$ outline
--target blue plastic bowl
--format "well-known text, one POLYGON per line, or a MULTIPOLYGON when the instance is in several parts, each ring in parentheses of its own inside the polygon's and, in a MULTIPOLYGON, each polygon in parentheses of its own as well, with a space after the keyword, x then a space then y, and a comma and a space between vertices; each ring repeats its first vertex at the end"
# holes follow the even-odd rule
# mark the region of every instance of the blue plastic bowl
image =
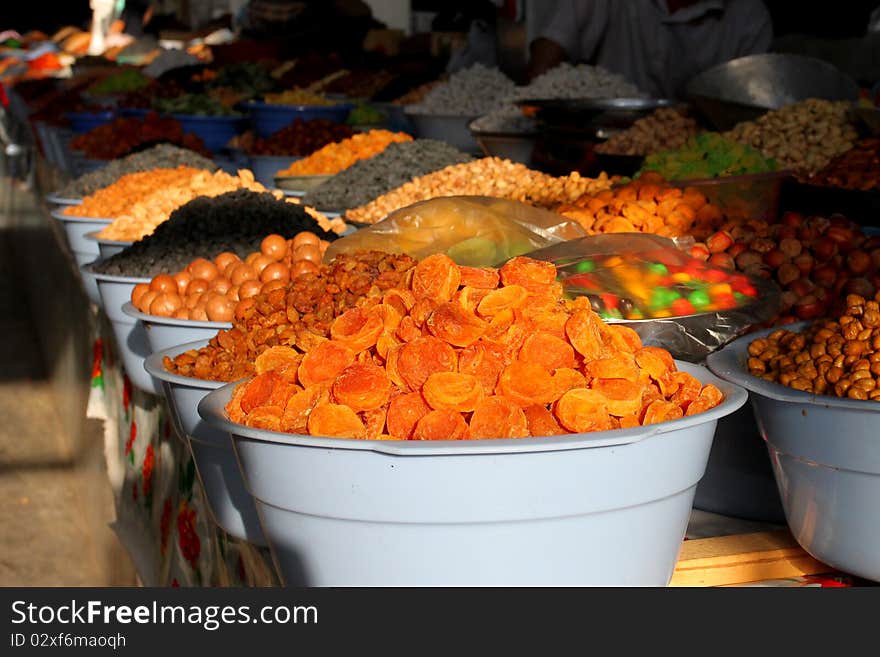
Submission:
POLYGON ((201 138, 207 148, 213 152, 221 150, 234 137, 244 131, 248 118, 244 116, 213 116, 178 114, 170 115, 181 123, 184 132, 195 134, 201 138))
POLYGON ((117 109, 117 114, 123 117, 128 118, 134 117, 137 118, 142 118, 152 111, 154 111, 149 108, 126 107, 117 109))
POLYGON ((259 137, 264 138, 291 124, 297 119, 301 119, 305 121, 316 119, 323 119, 339 123, 344 123, 354 106, 350 104, 341 104, 326 106, 302 105, 277 105, 260 102, 251 102, 245 105, 250 113, 254 129, 259 137))
MULTIPOLYGON (((768 336, 775 328, 743 336, 708 358, 708 368, 719 377, 748 389, 760 433, 766 442, 789 527, 799 544, 814 557, 842 571, 880 582, 880 512, 877 505, 880 491, 880 403, 806 393, 750 375, 747 369, 748 346, 754 339, 768 336)), ((783 327, 795 331, 804 329, 806 322, 783 327)))
POLYGON ((253 173, 256 180, 268 188, 275 188, 275 177, 279 171, 285 169, 293 162, 303 158, 300 156, 287 156, 253 155, 249 157, 249 166, 253 173))
POLYGON ((81 134, 89 131, 96 127, 109 123, 115 118, 115 112, 109 110, 97 112, 69 112, 64 115, 70 122, 72 131, 77 134, 81 134))
POLYGON ((225 172, 231 175, 236 175, 238 170, 245 169, 250 167, 249 157, 242 151, 238 149, 234 149, 224 148, 216 151, 213 159, 216 165, 225 172))

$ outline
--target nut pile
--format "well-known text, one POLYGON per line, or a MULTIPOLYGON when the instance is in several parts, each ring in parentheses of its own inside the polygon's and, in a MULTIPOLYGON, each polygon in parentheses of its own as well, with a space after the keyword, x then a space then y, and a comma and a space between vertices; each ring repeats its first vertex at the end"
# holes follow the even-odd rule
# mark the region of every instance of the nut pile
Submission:
POLYGON ((748 347, 748 369, 751 374, 801 391, 860 400, 880 400, 880 302, 880 293, 870 300, 858 295, 846 295, 846 311, 836 320, 817 321, 801 334, 778 328, 766 338, 755 339, 748 347))
POLYGON ((458 267, 449 257, 438 253, 419 262, 403 287, 387 290, 377 306, 352 308, 338 316, 329 327, 330 339, 303 347, 295 343, 266 350, 255 361, 256 378, 238 386, 226 409, 231 421, 262 429, 341 438, 397 440, 440 440, 522 438, 608 430, 646 425, 702 413, 723 401, 722 392, 677 369, 667 350, 643 346, 637 334, 626 326, 607 325, 583 303, 564 303, 553 264, 517 256, 499 269, 458 267))
POLYGON ((349 126, 324 119, 317 119, 306 121, 297 118, 293 123, 265 138, 257 138, 244 149, 249 153, 255 155, 292 155, 297 156, 308 155, 328 144, 349 138, 354 135, 353 129, 349 126))
POLYGON ((880 189, 880 139, 876 138, 861 140, 852 148, 834 159, 825 167, 808 181, 812 184, 865 191, 880 189))
POLYGON ((408 107, 409 112, 420 114, 466 116, 478 116, 495 110, 510 96, 514 93, 515 84, 498 69, 486 67, 478 63, 470 67, 454 73, 445 81, 432 88, 419 103, 408 107))
POLYGON ((302 159, 294 162, 286 169, 279 171, 276 175, 283 176, 335 174, 350 167, 357 162, 374 156, 383 151, 392 143, 408 142, 412 141, 412 137, 405 133, 396 133, 384 130, 369 130, 371 131, 356 134, 346 139, 328 144, 302 159))
POLYGON ((697 134, 700 130, 697 122, 684 111, 674 108, 659 108, 650 115, 635 121, 631 127, 615 134, 595 148, 596 152, 607 154, 645 156, 659 151, 677 149, 683 146, 689 138, 697 134))
POLYGON ((370 224, 378 222, 391 212, 416 202, 443 196, 472 195, 505 198, 541 207, 551 208, 560 203, 569 203, 587 193, 594 193, 610 188, 615 181, 603 173, 597 178, 587 178, 574 171, 570 176, 556 177, 531 169, 521 164, 498 158, 491 157, 455 165, 415 178, 395 189, 374 199, 366 205, 352 209, 345 213, 345 218, 350 221, 370 224))
POLYGON ((766 156, 776 160, 780 168, 789 169, 804 175, 812 175, 827 165, 832 158, 848 150, 856 142, 857 132, 848 119, 849 102, 843 101, 831 101, 819 99, 808 99, 765 114, 754 121, 740 123, 724 135, 730 138, 758 149, 766 156))
POLYGON ((160 142, 174 144, 206 156, 210 155, 201 138, 193 134, 185 133, 180 123, 171 117, 161 117, 152 111, 143 118, 118 118, 107 124, 101 125, 73 139, 70 143, 70 149, 81 150, 86 157, 98 159, 114 159, 123 156, 144 145, 160 142))
POLYGON ((522 99, 557 99, 643 97, 647 95, 622 76, 611 72, 601 67, 584 64, 574 65, 564 62, 535 78, 527 85, 516 89, 512 97, 522 99))
POLYGON ((381 303, 385 291, 401 286, 407 273, 416 263, 410 256, 373 252, 362 252, 355 254, 341 254, 329 265, 322 265, 317 273, 308 273, 295 278, 286 288, 273 290, 239 302, 235 309, 232 329, 219 332, 204 348, 183 353, 172 359, 166 358, 164 364, 168 371, 185 376, 218 381, 234 381, 254 374, 256 358, 274 347, 289 347, 295 345, 302 349, 324 342, 330 337, 330 327, 337 316, 356 306, 366 307, 381 303))

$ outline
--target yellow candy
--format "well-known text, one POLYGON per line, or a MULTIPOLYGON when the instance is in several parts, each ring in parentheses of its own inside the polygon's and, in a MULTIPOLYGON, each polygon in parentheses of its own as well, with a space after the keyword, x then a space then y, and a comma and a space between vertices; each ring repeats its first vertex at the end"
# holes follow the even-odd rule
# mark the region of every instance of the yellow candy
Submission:
POLYGON ((719 283, 713 285, 709 287, 709 291, 712 296, 724 295, 728 295, 732 293, 732 289, 730 285, 726 283, 719 283))
POLYGON ((672 316, 672 311, 665 309, 654 311, 653 316, 655 318, 663 318, 672 316))
POLYGON ((678 283, 685 283, 690 281, 691 279, 690 275, 684 272, 679 272, 672 275, 672 280, 678 283))

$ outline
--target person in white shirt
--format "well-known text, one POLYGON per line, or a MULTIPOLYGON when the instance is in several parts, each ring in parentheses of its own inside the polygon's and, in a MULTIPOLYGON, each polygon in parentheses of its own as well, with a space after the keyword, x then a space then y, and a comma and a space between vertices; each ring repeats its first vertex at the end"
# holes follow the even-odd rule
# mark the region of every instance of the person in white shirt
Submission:
POLYGON ((565 60, 595 64, 624 76, 643 90, 657 97, 678 97, 691 77, 715 65, 743 56, 768 51, 773 37, 772 20, 762 0, 560 0, 549 21, 536 35, 530 46, 529 78, 533 78, 565 60))

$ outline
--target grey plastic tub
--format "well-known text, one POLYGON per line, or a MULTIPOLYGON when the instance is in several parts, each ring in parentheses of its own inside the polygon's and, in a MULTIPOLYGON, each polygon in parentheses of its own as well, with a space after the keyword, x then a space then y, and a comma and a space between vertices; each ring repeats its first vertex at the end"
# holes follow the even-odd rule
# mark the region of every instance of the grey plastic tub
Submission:
POLYGON ((93 274, 97 282, 104 312, 110 320, 126 373, 133 384, 142 390, 154 394, 161 394, 161 387, 143 368, 144 359, 151 353, 145 330, 142 324, 122 311, 122 306, 129 301, 133 287, 139 283, 148 283, 151 279, 108 275, 95 271, 93 265, 82 268, 93 274))
POLYGON ((82 283, 87 296, 92 303, 96 304, 99 308, 103 308, 103 301, 100 295, 98 287, 96 273, 92 266, 100 262, 99 258, 84 263, 80 263, 77 257, 77 263, 82 283))
POLYGON ((93 241, 97 243, 99 254, 101 259, 107 259, 119 253, 129 246, 133 245, 133 241, 121 241, 104 239, 97 236, 100 231, 93 231, 85 235, 85 239, 93 241))
POLYGON ((113 219, 70 216, 58 210, 49 213, 53 218, 61 222, 63 227, 71 250, 77 258, 78 264, 85 264, 99 257, 100 253, 97 242, 86 236, 90 233, 99 231, 111 223, 113 219))
POLYGON ((82 199, 75 199, 62 197, 57 195, 58 194, 47 194, 45 198, 48 203, 55 205, 63 206, 72 205, 78 205, 82 203, 82 199))
POLYGON ((774 328, 742 337, 708 358, 709 367, 722 378, 748 389, 759 428, 766 442, 790 529, 801 546, 817 559, 845 572, 880 582, 880 408, 880 402, 845 399, 802 392, 752 376, 746 369, 748 343, 756 338, 767 336, 774 328))
POLYGON ((197 341, 207 341, 215 336, 218 331, 232 328, 232 322, 218 322, 176 319, 142 313, 129 301, 123 305, 122 310, 125 314, 141 322, 145 329, 151 352, 161 351, 187 343, 197 341))
POLYGON ((230 384, 211 393, 199 403, 199 414, 212 425, 231 433, 248 490, 255 497, 262 525, 286 585, 335 586, 513 585, 666 585, 672 575, 691 509, 695 487, 703 473, 718 419, 746 403, 745 390, 720 380, 701 367, 680 362, 678 367, 720 387, 727 397, 721 405, 701 415, 634 429, 541 438, 461 441, 384 441, 333 439, 258 430, 229 422, 224 409, 235 388, 230 384))
POLYGON ((474 116, 440 115, 413 113, 407 109, 406 114, 412 123, 417 137, 443 141, 462 151, 470 153, 479 153, 481 150, 468 125, 478 117, 474 116))
POLYGON ((253 497, 247 492, 229 433, 202 420, 197 411, 199 402, 207 393, 227 385, 223 383, 181 376, 168 372, 162 363, 165 356, 172 358, 188 350, 204 347, 209 340, 199 340, 154 353, 145 360, 146 371, 156 380, 160 381, 170 408, 174 427, 179 436, 189 444, 197 471, 204 489, 209 508, 216 524, 232 536, 261 545, 266 544, 253 497))

